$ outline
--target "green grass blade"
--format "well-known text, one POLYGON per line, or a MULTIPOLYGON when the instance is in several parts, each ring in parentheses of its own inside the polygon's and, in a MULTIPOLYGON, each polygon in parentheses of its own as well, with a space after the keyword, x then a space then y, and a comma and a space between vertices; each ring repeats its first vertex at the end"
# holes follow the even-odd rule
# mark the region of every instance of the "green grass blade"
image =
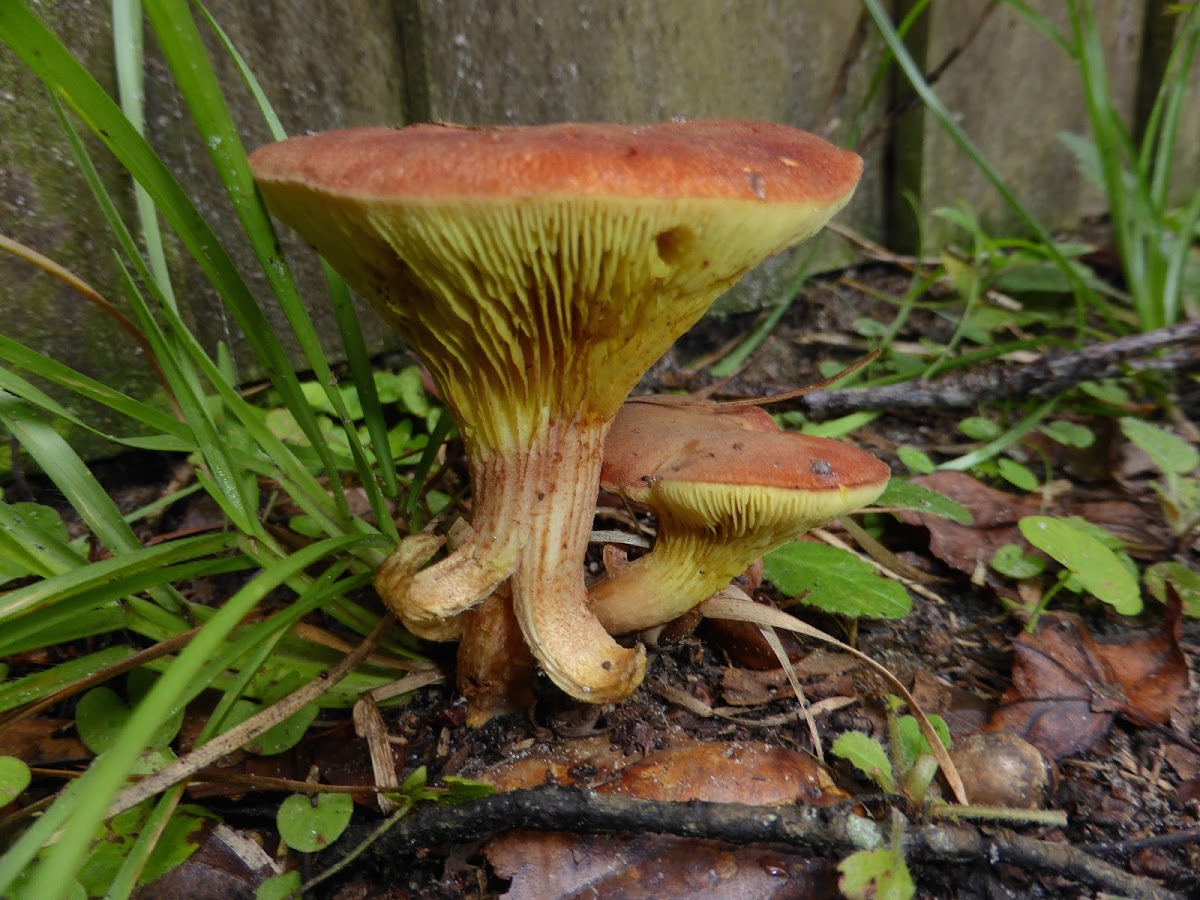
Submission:
MULTIPOLYGON (((51 479, 88 525, 99 540, 116 555, 142 549, 141 544, 106 491, 97 481, 70 445, 26 403, 5 391, 0 391, 0 420, 51 479)), ((172 587, 154 590, 153 597, 174 611, 183 608, 183 599, 172 587)))
MULTIPOLYGON (((316 417, 304 402, 298 379, 272 327, 224 247, 175 178, 97 82, 33 13, 23 0, 8 0, 0 4, 0 39, 9 44, 30 69, 89 126, 128 171, 141 184, 227 304, 260 364, 314 445, 323 445, 316 417)), ((339 501, 344 514, 344 497, 339 501)))
MULTIPOLYGON (((257 191, 241 139, 225 101, 186 0, 148 0, 147 12, 159 43, 192 116, 203 137, 237 215, 305 357, 346 429, 351 451, 361 472, 371 471, 317 336, 291 272, 279 253, 279 241, 265 207, 257 191)), ((345 503, 331 451, 324 441, 313 439, 313 445, 324 464, 339 503, 345 503)), ((291 412, 303 424, 300 411, 281 393, 291 412)), ((304 403, 306 414, 312 415, 304 403)))
POLYGON ((187 785, 181 784, 168 789, 158 799, 117 871, 106 888, 105 900, 126 900, 138 888, 138 881, 165 828, 178 806, 187 785))
POLYGON ((195 560, 228 550, 236 543, 237 536, 232 534, 217 534, 187 538, 137 550, 91 563, 82 560, 78 567, 0 596, 0 623, 5 624, 5 640, 14 620, 37 613, 43 613, 51 606, 76 595, 98 590, 111 590, 113 597, 144 590, 146 586, 141 579, 179 563, 195 560), (131 591, 122 588, 127 583, 134 587, 131 591))
POLYGON ((250 657, 240 669, 239 674, 227 688, 197 738, 196 745, 207 742, 219 729, 222 722, 235 702, 241 697, 252 679, 290 629, 304 616, 317 608, 331 596, 370 582, 366 575, 354 576, 350 579, 339 580, 344 566, 335 566, 321 576, 308 591, 302 592, 293 603, 266 622, 260 624, 252 638, 250 657))
MULTIPOLYGON (((187 354, 175 350, 185 338, 178 328, 173 332, 174 342, 169 341, 150 310, 127 269, 118 259, 121 270, 121 283, 136 318, 156 354, 186 421, 190 423, 199 449, 209 470, 215 492, 219 492, 222 508, 242 533, 266 536, 258 517, 258 497, 254 486, 246 483, 244 473, 231 461, 227 436, 223 434, 205 397, 197 387, 197 379, 187 354)), ((162 313, 176 323, 172 308, 164 305, 162 313)))
MULTIPOLYGON (((1099 159, 1114 237, 1122 261, 1127 283, 1142 327, 1148 329, 1162 326, 1149 299, 1153 277, 1140 233, 1145 211, 1138 199, 1127 189, 1135 155, 1112 104, 1104 58, 1103 48, 1089 2, 1069 1, 1077 63, 1083 85, 1088 115, 1099 159)), ((1135 184, 1134 193, 1145 185, 1135 184)))
POLYGON ((165 717, 171 714, 195 684, 196 676, 219 649, 230 633, 264 598, 294 576, 336 552, 344 552, 365 538, 328 539, 305 548, 262 574, 230 598, 180 654, 136 708, 109 751, 97 758, 71 789, 64 793, 9 849, 0 862, 0 894, 8 890, 17 876, 29 868, 37 851, 57 839, 30 872, 29 897, 63 897, 86 856, 86 850, 111 801, 132 770, 142 749, 146 746, 165 717))
POLYGON ((125 605, 115 604, 100 608, 72 614, 64 621, 56 622, 50 627, 42 628, 40 622, 37 629, 20 640, 12 639, 6 634, 0 641, 5 648, 4 654, 15 655, 42 648, 54 647, 73 641, 131 628, 131 618, 125 605))
POLYGON ((1034 429, 1057 405, 1059 398, 1055 397, 1036 408, 998 437, 984 446, 963 456, 939 465, 937 469, 948 471, 967 471, 985 461, 999 455, 1034 429))
MULTIPOLYGON (((144 135, 145 116, 144 109, 145 78, 142 9, 140 0, 113 0, 112 15, 113 45, 119 98, 122 110, 139 135, 144 135)), ((156 207, 142 185, 134 184, 136 206, 142 236, 154 282, 171 306, 176 306, 166 261, 156 207)))
POLYGON ((136 652, 132 647, 114 646, 81 657, 60 663, 51 668, 0 684, 0 713, 35 702, 96 673, 125 660, 136 652))
MULTIPOLYGON (((328 534, 345 534, 350 528, 344 522, 324 487, 287 446, 267 428, 259 411, 244 400, 217 364, 209 356, 175 311, 163 307, 161 314, 167 327, 175 337, 183 354, 189 357, 220 396, 226 412, 244 427, 260 453, 261 461, 270 463, 271 469, 263 469, 263 474, 276 479, 287 489, 291 497, 308 513, 318 519, 328 534)), ((217 440, 227 442, 229 437, 217 431, 217 440)), ((206 408, 196 412, 207 417, 206 408)), ((238 471, 239 467, 231 465, 232 470, 238 471)))
POLYGON ((1190 75, 1200 40, 1200 5, 1192 4, 1184 13, 1165 68, 1162 82, 1159 87, 1143 134, 1140 161, 1142 171, 1149 171, 1151 179, 1150 193, 1154 207, 1160 214, 1166 210, 1174 168, 1173 164, 1178 138, 1178 128, 1191 85, 1190 75), (1148 160, 1153 152, 1153 164, 1148 160))
POLYGON ((8 370, 0 368, 0 387, 36 407, 111 442, 137 448, 191 453, 197 446, 186 424, 152 407, 85 376, 0 334, 0 360, 25 369, 34 375, 72 390, 79 395, 103 405, 116 412, 126 415, 157 433, 146 436, 120 436, 105 432, 88 423, 25 379, 8 370))
MULTIPOLYGON (((395 465, 388 450, 387 426, 375 385, 371 363, 363 338, 361 326, 346 283, 329 265, 322 260, 323 273, 329 288, 335 314, 352 379, 357 389, 371 443, 374 448, 378 471, 388 496, 396 496, 398 488, 395 465)), ((272 137, 279 142, 288 136, 259 82, 227 34, 203 4, 197 3, 197 7, 210 29, 214 32, 237 67, 266 121, 272 137)), ((399 536, 389 516, 382 514, 383 502, 374 488, 374 480, 367 471, 359 471, 360 479, 369 492, 368 497, 384 533, 395 541, 399 536)))
MULTIPOLYGON (((9 654, 19 652, 15 647, 27 645, 36 639, 48 641, 34 646, 52 646, 59 626, 70 627, 74 617, 91 613, 121 598, 176 582, 206 578, 257 568, 256 562, 240 556, 197 560, 177 565, 160 566, 147 571, 140 565, 133 571, 119 567, 111 582, 92 586, 92 579, 86 579, 83 586, 64 594, 38 598, 42 603, 32 611, 24 608, 10 617, 16 620, 5 626, 4 635, 0 639, 0 653, 9 654)), ((87 574, 97 563, 80 571, 87 574)), ((127 556, 114 558, 123 564, 127 556)))
MULTIPOLYGON (((17 508, 0 500, 0 546, 5 546, 3 541, 8 541, 20 551, 13 554, 13 560, 18 559, 32 571, 45 577, 67 572, 86 564, 87 560, 58 536, 47 531, 23 515, 17 508)), ((10 594, 3 597, 6 602, 10 594)))
POLYGON ((1009 186, 988 163, 986 159, 933 90, 892 25, 890 15, 881 0, 863 0, 865 9, 875 24, 880 35, 919 98, 936 121, 979 169, 1013 211, 1047 248, 1052 260, 1062 271, 1075 296, 1081 334, 1087 304, 1092 298, 1092 293, 1066 258, 1057 248, 1051 235, 1024 206, 1009 186))

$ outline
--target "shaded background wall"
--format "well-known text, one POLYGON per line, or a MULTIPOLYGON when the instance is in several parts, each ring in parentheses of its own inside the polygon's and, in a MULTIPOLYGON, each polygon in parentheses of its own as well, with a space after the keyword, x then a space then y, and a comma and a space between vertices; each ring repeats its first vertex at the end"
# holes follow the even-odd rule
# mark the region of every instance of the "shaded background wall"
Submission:
MULTIPOLYGON (((854 202, 836 221, 873 240, 900 249, 937 245, 946 233, 930 214, 937 206, 966 204, 997 234, 1017 226, 988 182, 920 107, 905 107, 906 91, 899 78, 886 77, 869 93, 884 57, 881 44, 859 3, 818 0, 411 0, 209 0, 209 6, 256 73, 289 131, 440 119, 472 124, 719 117, 762 118, 807 128, 864 154, 867 172, 854 202)), ((1099 195, 1078 177, 1072 156, 1054 136, 1061 131, 1088 132, 1077 76, 1065 53, 1005 6, 984 0, 935 0, 909 35, 911 50, 926 72, 940 71, 935 89, 985 155, 1048 228, 1070 228, 1103 209, 1099 195)), ((103 222, 72 162, 42 86, 0 45, 0 231, 63 263, 114 301, 121 293, 103 222)), ((135 395, 151 394, 150 377, 127 339, 108 319, 62 286, 6 254, 0 254, 0 331, 135 395)), ((148 136, 253 278, 254 266, 239 246, 238 228, 203 148, 148 35, 146 85, 148 136)), ((1095 0, 1115 96, 1132 122, 1143 111, 1171 36, 1166 0, 1095 0)), ((105 86, 115 93, 109 4, 85 0, 38 3, 36 9, 105 86)), ((209 347, 225 340, 239 357, 237 331, 177 247, 167 246, 185 313, 209 347)), ((211 39, 208 44, 249 149, 269 140, 260 116, 225 52, 211 39)), ((726 310, 777 300, 800 264, 797 256, 773 261, 723 303, 726 310)), ((292 253, 321 335, 336 335, 312 254, 292 253)), ((131 188, 98 144, 92 144, 105 181, 132 213, 131 188)), ((853 260, 851 245, 833 236, 822 243, 819 264, 828 269, 853 260)), ((1062 28, 1066 15, 1063 0, 1035 0, 1030 4, 1062 28)), ((368 346, 380 350, 395 341, 367 314, 368 346)), ((1200 172, 1200 141, 1186 144, 1180 171, 1200 172)), ((1200 135, 1200 103, 1193 103, 1182 133, 1200 135)), ((910 3, 897 0, 895 16, 902 16, 910 3)))

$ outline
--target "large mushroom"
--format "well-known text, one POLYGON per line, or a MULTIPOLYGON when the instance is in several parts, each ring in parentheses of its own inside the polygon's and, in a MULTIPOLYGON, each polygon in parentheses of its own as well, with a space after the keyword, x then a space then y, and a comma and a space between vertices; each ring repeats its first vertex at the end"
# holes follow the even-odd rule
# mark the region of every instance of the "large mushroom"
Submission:
POLYGON ((436 550, 426 534, 407 539, 375 579, 380 594, 412 631, 436 639, 454 639, 462 627, 458 617, 511 577, 514 610, 526 641, 552 680, 576 698, 600 703, 625 697, 642 678, 645 653, 617 645, 587 608, 582 565, 597 486, 602 445, 609 423, 641 375, 723 292, 759 261, 808 237, 849 200, 861 171, 861 159, 810 134, 776 124, 739 121, 696 121, 646 125, 572 124, 519 128, 474 128, 443 125, 349 129, 296 138, 256 150, 250 162, 268 208, 310 242, 406 341, 430 371, 462 434, 473 485, 472 536, 442 560, 417 573, 413 568, 436 550))
POLYGON ((779 431, 770 415, 758 407, 714 404, 681 397, 645 397, 628 401, 617 415, 606 442, 601 479, 603 489, 648 505, 659 522, 652 551, 593 585, 588 596, 591 610, 610 633, 618 634, 645 629, 674 619, 726 586, 757 559, 801 533, 873 502, 886 487, 890 474, 887 465, 869 453, 835 440, 779 431))

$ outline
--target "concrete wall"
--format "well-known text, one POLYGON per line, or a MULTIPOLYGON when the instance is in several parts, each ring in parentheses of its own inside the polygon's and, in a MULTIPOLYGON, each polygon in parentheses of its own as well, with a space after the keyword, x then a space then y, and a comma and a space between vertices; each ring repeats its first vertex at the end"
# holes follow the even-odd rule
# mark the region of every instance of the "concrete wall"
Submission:
MULTIPOLYGON (((948 59, 952 60, 935 83, 936 93, 984 157, 1032 215, 1050 230, 1070 227, 1105 210, 1101 194, 1079 177, 1074 155, 1058 137, 1060 131, 1088 135, 1087 114, 1080 77, 1070 57, 1023 16, 1005 4, 993 4, 986 0, 938 2, 909 37, 913 52, 926 73, 935 71, 948 59)), ((1001 235, 1024 231, 1018 218, 980 170, 924 107, 912 108, 896 125, 896 188, 891 198, 891 243, 904 249, 937 248, 952 230, 931 214, 938 207, 963 205, 975 211, 987 229, 1001 235)), ((1128 0, 1092 0, 1104 45, 1112 94, 1121 112, 1132 122, 1136 99, 1145 3, 1128 0)), ((1069 38, 1068 5, 1062 0, 1033 0, 1029 5, 1069 38)))
MULTIPOLYGON (((881 43, 859 3, 820 0, 360 0, 209 0, 209 7, 242 51, 291 131, 435 119, 472 123, 523 123, 599 119, 642 121, 674 117, 758 117, 806 127, 865 154, 867 171, 855 202, 837 221, 879 242, 911 246, 937 206, 965 202, 998 234, 1013 228, 1015 220, 981 174, 920 108, 896 115, 906 93, 900 78, 883 79, 873 97, 867 95, 883 59, 881 43)), ((1078 79, 1064 53, 1006 6, 981 0, 934 0, 908 41, 927 72, 949 59, 935 89, 994 166, 1048 228, 1069 227, 1103 208, 1099 195, 1082 183, 1057 131, 1087 132, 1078 79)), ((0 45, 0 231, 56 259, 120 303, 116 273, 102 222, 66 150, 43 89, 6 47, 0 45)), ((19 261, 0 253, 0 330, 95 376, 143 396, 150 391, 147 369, 115 326, 74 294, 19 261)), ((256 287, 263 287, 201 144, 150 38, 146 86, 149 138, 196 198, 256 287)), ((1096 0, 1117 102, 1134 120, 1141 72, 1161 51, 1165 0, 1096 0)), ((92 0, 45 0, 34 7, 105 86, 114 89, 109 4, 92 0)), ((189 318, 210 347, 223 340, 239 350, 237 333, 188 260, 173 244, 167 248, 189 318)), ((208 41, 248 148, 268 140, 259 114, 224 52, 208 41)), ((768 303, 780 296, 798 265, 795 257, 776 261, 748 282, 726 308, 768 303)), ((335 335, 317 267, 301 253, 293 254, 322 335, 335 335)), ((129 182, 93 141, 104 180, 129 213, 132 209, 129 182)), ((820 264, 831 268, 852 259, 847 242, 832 236, 822 244, 820 264)), ((1195 183, 1200 144, 1182 140, 1180 170, 1195 183)), ((1064 28, 1066 5, 1060 0, 1033 0, 1032 6, 1064 28)), ((380 350, 392 339, 368 316, 369 346, 380 350)), ((1196 134, 1198 101, 1188 111, 1183 135, 1196 134)), ((924 231, 927 247, 942 238, 937 226, 924 231)))

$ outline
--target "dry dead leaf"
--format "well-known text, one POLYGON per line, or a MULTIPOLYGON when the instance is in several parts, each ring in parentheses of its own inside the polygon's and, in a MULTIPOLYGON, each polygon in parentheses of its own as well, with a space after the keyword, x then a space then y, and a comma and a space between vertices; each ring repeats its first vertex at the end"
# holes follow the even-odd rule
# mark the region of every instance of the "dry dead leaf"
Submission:
POLYGON ((35 717, 16 721, 0 731, 0 756, 11 756, 22 760, 28 765, 34 767, 47 767, 90 759, 93 755, 74 734, 74 720, 35 717))
POLYGON ((1085 751, 1106 733, 1117 713, 1136 723, 1169 722, 1171 710, 1187 689, 1187 667, 1179 642, 1179 606, 1174 603, 1158 635, 1121 643, 1098 643, 1078 618, 1065 615, 1044 616, 1037 634, 1022 633, 1014 642, 1015 655, 1011 685, 988 726, 1021 735, 1054 760, 1085 751))
POLYGON ((259 844, 224 824, 206 827, 198 840, 199 846, 186 860, 155 881, 138 889, 134 896, 139 900, 172 900, 183 897, 199 900, 242 897, 252 897, 264 880, 279 873, 280 869, 259 844))
MULTIPOLYGON (((861 666, 861 662, 848 655, 817 648, 793 663, 795 675, 805 683, 805 695, 814 702, 830 696, 852 694, 853 688, 849 675, 861 666)), ((789 681, 786 672, 778 665, 771 669, 759 670, 737 667, 728 667, 723 670, 721 681, 721 697, 728 706, 760 706, 790 695, 789 681)))
POLYGON ((847 796, 835 786, 824 768, 808 755, 755 742, 710 742, 672 748, 620 769, 614 779, 598 786, 597 791, 655 800, 678 801, 698 800, 756 805, 773 805, 797 803, 808 805, 828 805, 847 796))
MULTIPOLYGON (((499 876, 513 881, 505 897, 526 900, 587 896, 617 897, 688 896, 727 898, 837 897, 837 875, 833 863, 771 849, 729 846, 715 842, 659 835, 613 837, 513 832, 490 841, 483 850, 499 876)), ((543 783, 538 774, 579 772, 574 783, 608 793, 670 801, 700 800, 765 805, 800 803, 827 804, 841 801, 847 796, 834 786, 824 769, 808 755, 755 742, 684 743, 623 766, 607 771, 579 764, 588 754, 573 754, 573 766, 563 770, 563 760, 532 754, 519 769, 510 764, 499 775, 483 777, 511 788, 543 783)))
POLYGON ((1033 495, 1017 495, 993 489, 966 473, 952 472, 939 472, 931 475, 912 478, 913 482, 948 496, 969 510, 974 518, 973 525, 962 525, 937 516, 910 511, 901 511, 898 515, 905 523, 925 527, 930 532, 930 551, 947 565, 968 575, 973 575, 980 561, 988 561, 1001 546, 1014 543, 1028 548, 1016 525, 1022 517, 1042 513, 1040 498, 1033 495))
POLYGON ((1096 643, 1096 650, 1111 668, 1128 701, 1124 714, 1135 719, 1139 715, 1152 722, 1164 724, 1170 721, 1173 708, 1188 689, 1188 664, 1180 644, 1181 628, 1181 601, 1171 588, 1162 629, 1153 636, 1121 643, 1096 643))
POLYGON ((1109 730, 1116 712, 1124 704, 1125 699, 1108 664, 1096 651, 1091 637, 1080 621, 1068 616, 1044 616, 1036 635, 1022 632, 1014 642, 1015 655, 1011 685, 989 724, 992 729, 1009 731, 1026 739, 1053 760, 1086 751, 1109 730))
POLYGON ((512 833, 490 841, 484 850, 499 877, 512 880, 511 887, 503 896, 512 900, 556 900, 580 897, 603 897, 607 900, 654 897, 692 897, 716 900, 772 900, 786 898, 838 898, 837 871, 833 861, 808 859, 793 853, 750 847, 733 847, 700 840, 651 835, 629 837, 512 833))

